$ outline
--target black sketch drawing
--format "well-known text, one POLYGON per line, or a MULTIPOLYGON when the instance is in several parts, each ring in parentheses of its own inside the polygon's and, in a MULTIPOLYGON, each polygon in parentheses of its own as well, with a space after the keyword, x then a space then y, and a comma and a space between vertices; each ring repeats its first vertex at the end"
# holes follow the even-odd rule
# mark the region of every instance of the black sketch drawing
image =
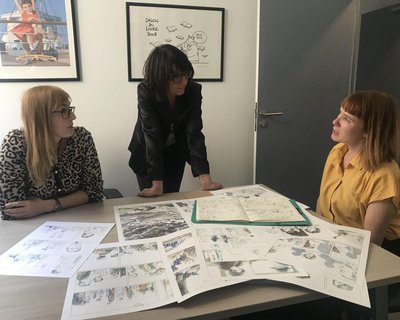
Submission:
POLYGON ((139 80, 144 77, 141 72, 144 62, 151 50, 155 47, 164 44, 170 44, 175 46, 184 52, 195 69, 194 79, 211 80, 217 80, 222 81, 223 33, 224 25, 224 9, 203 7, 147 4, 127 3, 128 33, 128 59, 135 59, 133 63, 129 63, 130 80, 139 80), (132 77, 131 73, 137 75, 132 77))

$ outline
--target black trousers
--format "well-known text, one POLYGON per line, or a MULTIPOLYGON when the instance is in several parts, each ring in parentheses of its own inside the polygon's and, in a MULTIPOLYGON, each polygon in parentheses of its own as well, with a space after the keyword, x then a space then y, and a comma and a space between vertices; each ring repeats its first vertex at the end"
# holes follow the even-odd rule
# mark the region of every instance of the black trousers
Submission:
MULTIPOLYGON (((181 183, 183 177, 186 161, 186 159, 182 156, 181 156, 178 148, 176 144, 169 146, 163 150, 163 164, 164 168, 163 187, 163 193, 179 192, 181 183)), ((136 174, 137 179, 140 190, 151 187, 152 185, 152 179, 146 174, 142 175, 136 174)))
POLYGON ((384 238, 382 245, 383 248, 392 253, 400 257, 400 239, 393 240, 389 241, 385 239, 384 238))

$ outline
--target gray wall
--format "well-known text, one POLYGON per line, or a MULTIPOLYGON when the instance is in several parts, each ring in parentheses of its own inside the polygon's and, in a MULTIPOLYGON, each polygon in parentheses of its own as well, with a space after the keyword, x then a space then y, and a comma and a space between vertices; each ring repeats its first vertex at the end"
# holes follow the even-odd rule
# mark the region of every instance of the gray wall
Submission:
POLYGON ((389 7, 380 9, 362 14, 361 19, 360 39, 357 72, 356 90, 362 90, 373 89, 385 91, 391 93, 400 103, 400 10, 391 10, 399 6, 391 6, 389 7))

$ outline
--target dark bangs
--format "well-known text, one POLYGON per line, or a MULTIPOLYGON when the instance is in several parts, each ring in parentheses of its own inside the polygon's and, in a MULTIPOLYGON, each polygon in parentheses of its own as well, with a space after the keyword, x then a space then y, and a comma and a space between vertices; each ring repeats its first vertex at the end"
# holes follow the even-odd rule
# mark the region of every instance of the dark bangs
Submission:
POLYGON ((171 74, 178 73, 187 73, 192 75, 193 78, 194 71, 193 67, 188 58, 186 54, 177 48, 175 47, 174 53, 172 59, 172 64, 173 64, 171 69, 169 69, 171 74))
POLYGON ((352 115, 353 115, 362 120, 364 120, 366 117, 367 112, 368 108, 369 99, 366 99, 365 95, 361 92, 357 92, 347 97, 342 101, 341 106, 344 110, 352 115))

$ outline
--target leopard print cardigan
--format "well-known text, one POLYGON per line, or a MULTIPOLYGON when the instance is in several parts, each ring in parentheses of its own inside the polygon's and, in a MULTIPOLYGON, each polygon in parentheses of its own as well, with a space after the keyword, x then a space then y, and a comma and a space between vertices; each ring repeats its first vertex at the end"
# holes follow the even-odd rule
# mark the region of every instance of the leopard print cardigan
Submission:
POLYGON ((38 198, 43 199, 48 199, 56 197, 61 197, 72 193, 76 191, 83 191, 87 193, 90 201, 98 201, 102 199, 102 195, 103 183, 100 164, 94 142, 90 132, 82 127, 75 127, 74 134, 67 141, 59 157, 57 165, 52 171, 47 181, 44 185, 39 187, 35 186, 29 175, 26 163, 26 141, 23 132, 18 129, 13 130, 6 135, 2 144, 0 151, 0 210, 2 213, 5 203, 15 201, 38 198))

